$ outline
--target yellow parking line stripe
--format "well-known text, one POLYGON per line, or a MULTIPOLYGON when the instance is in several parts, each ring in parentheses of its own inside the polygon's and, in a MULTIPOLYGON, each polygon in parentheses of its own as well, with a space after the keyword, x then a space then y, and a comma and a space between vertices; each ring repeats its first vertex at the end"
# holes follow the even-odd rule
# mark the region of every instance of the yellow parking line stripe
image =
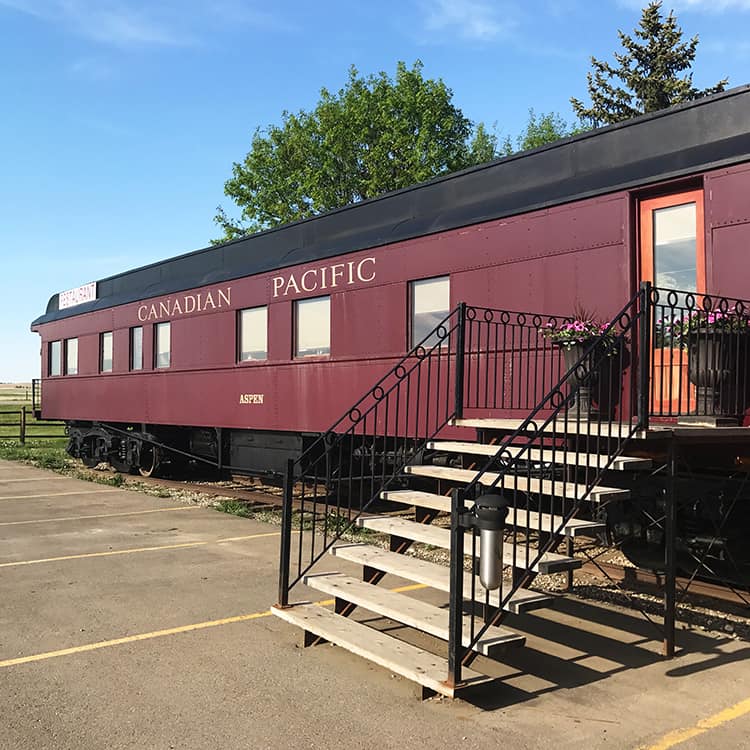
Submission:
POLYGON ((674 731, 666 735, 654 745, 649 746, 646 750, 667 750, 690 739, 738 718, 750 712, 750 699, 745 699, 713 715, 699 721, 692 727, 674 731))
POLYGON ((214 627, 270 616, 270 609, 262 612, 235 616, 218 620, 204 622, 140 634, 54 651, 0 661, 0 668, 6 667, 91 651, 124 644, 214 627))
POLYGON ((65 496, 78 495, 98 494, 119 492, 119 489, 101 489, 97 490, 84 490, 68 492, 32 495, 12 496, 0 497, 0 501, 5 500, 18 500, 43 499, 52 498, 65 496))
POLYGON ((0 563, 0 568, 23 566, 45 563, 71 560, 120 555, 195 547, 264 537, 279 536, 281 532, 270 532, 257 534, 213 540, 180 543, 150 547, 132 548, 120 550, 110 550, 102 552, 87 553, 23 561, 0 563))
POLYGON ((51 523, 61 521, 72 521, 116 517, 166 512, 171 511, 191 510, 200 508, 203 506, 193 505, 184 505, 180 506, 145 510, 80 516, 75 516, 18 521, 0 522, 0 527, 18 525, 51 523))
MULTIPOLYGON (((272 614, 270 609, 264 611, 197 623, 144 633, 63 649, 0 661, 0 668, 7 667, 92 651, 125 644, 215 627, 267 617, 272 614)), ((426 588, 425 584, 413 584, 392 589, 395 593, 426 588)), ((316 602, 316 604, 323 606, 331 606, 334 602, 333 598, 316 602)))
POLYGON ((23 482, 39 481, 48 480, 49 478, 47 475, 42 477, 15 478, 8 479, 4 479, 0 478, 0 484, 23 482))

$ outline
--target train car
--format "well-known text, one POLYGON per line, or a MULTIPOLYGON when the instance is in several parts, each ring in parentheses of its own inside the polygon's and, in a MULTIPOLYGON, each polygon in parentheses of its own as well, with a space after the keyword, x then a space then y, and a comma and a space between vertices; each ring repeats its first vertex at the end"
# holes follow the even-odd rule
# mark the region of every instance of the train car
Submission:
POLYGON ((566 316, 582 306, 608 321, 646 280, 662 287, 741 298, 750 296, 750 129, 750 87, 746 86, 588 133, 282 227, 145 266, 51 296, 45 313, 31 324, 41 338, 42 417, 67 421, 71 454, 92 465, 107 460, 120 470, 154 474, 164 462, 196 461, 246 473, 278 473, 324 431, 460 301, 479 306, 566 316))

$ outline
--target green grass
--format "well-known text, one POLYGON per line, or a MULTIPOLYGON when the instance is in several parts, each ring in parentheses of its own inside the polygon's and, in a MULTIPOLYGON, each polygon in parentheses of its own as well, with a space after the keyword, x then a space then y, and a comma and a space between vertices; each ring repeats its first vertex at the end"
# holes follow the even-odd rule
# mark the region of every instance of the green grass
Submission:
POLYGON ((21 445, 17 439, 9 439, 0 437, 0 459, 18 461, 46 469, 62 472, 69 470, 76 464, 65 451, 66 439, 38 440, 27 440, 26 445, 21 445))
POLYGON ((223 499, 216 502, 213 506, 218 511, 242 517, 248 518, 256 516, 250 506, 246 503, 239 500, 229 499, 223 499))

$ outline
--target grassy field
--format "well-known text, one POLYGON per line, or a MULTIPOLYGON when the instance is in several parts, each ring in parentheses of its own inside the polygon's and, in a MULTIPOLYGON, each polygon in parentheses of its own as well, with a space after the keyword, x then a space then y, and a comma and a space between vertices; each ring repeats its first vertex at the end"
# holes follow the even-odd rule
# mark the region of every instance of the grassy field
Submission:
POLYGON ((4 442, 11 439, 18 441, 20 430, 19 423, 21 418, 20 413, 21 409, 26 408, 27 427, 26 432, 27 439, 32 439, 39 436, 58 436, 52 440, 56 443, 64 441, 64 428, 62 424, 37 423, 31 411, 31 384, 0 384, 0 439, 4 442))
POLYGON ((19 408, 24 405, 31 408, 31 383, 26 383, 14 384, 0 383, 0 410, 4 410, 7 408, 19 408))

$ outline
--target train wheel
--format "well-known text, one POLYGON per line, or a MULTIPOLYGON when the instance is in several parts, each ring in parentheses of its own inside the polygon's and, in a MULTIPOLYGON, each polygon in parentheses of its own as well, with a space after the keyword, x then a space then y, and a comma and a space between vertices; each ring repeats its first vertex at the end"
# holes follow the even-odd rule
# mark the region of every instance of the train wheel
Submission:
POLYGON ((132 473, 134 468, 131 464, 126 461, 123 461, 118 458, 110 457, 109 460, 110 465, 118 472, 127 474, 132 473))
POLYGON ((147 443, 142 443, 140 451, 140 460, 138 469, 141 476, 150 477, 155 475, 161 461, 161 452, 157 447, 147 443))
POLYGON ((86 468, 94 468, 102 461, 97 455, 97 439, 94 437, 90 437, 83 440, 79 453, 80 459, 86 468))

